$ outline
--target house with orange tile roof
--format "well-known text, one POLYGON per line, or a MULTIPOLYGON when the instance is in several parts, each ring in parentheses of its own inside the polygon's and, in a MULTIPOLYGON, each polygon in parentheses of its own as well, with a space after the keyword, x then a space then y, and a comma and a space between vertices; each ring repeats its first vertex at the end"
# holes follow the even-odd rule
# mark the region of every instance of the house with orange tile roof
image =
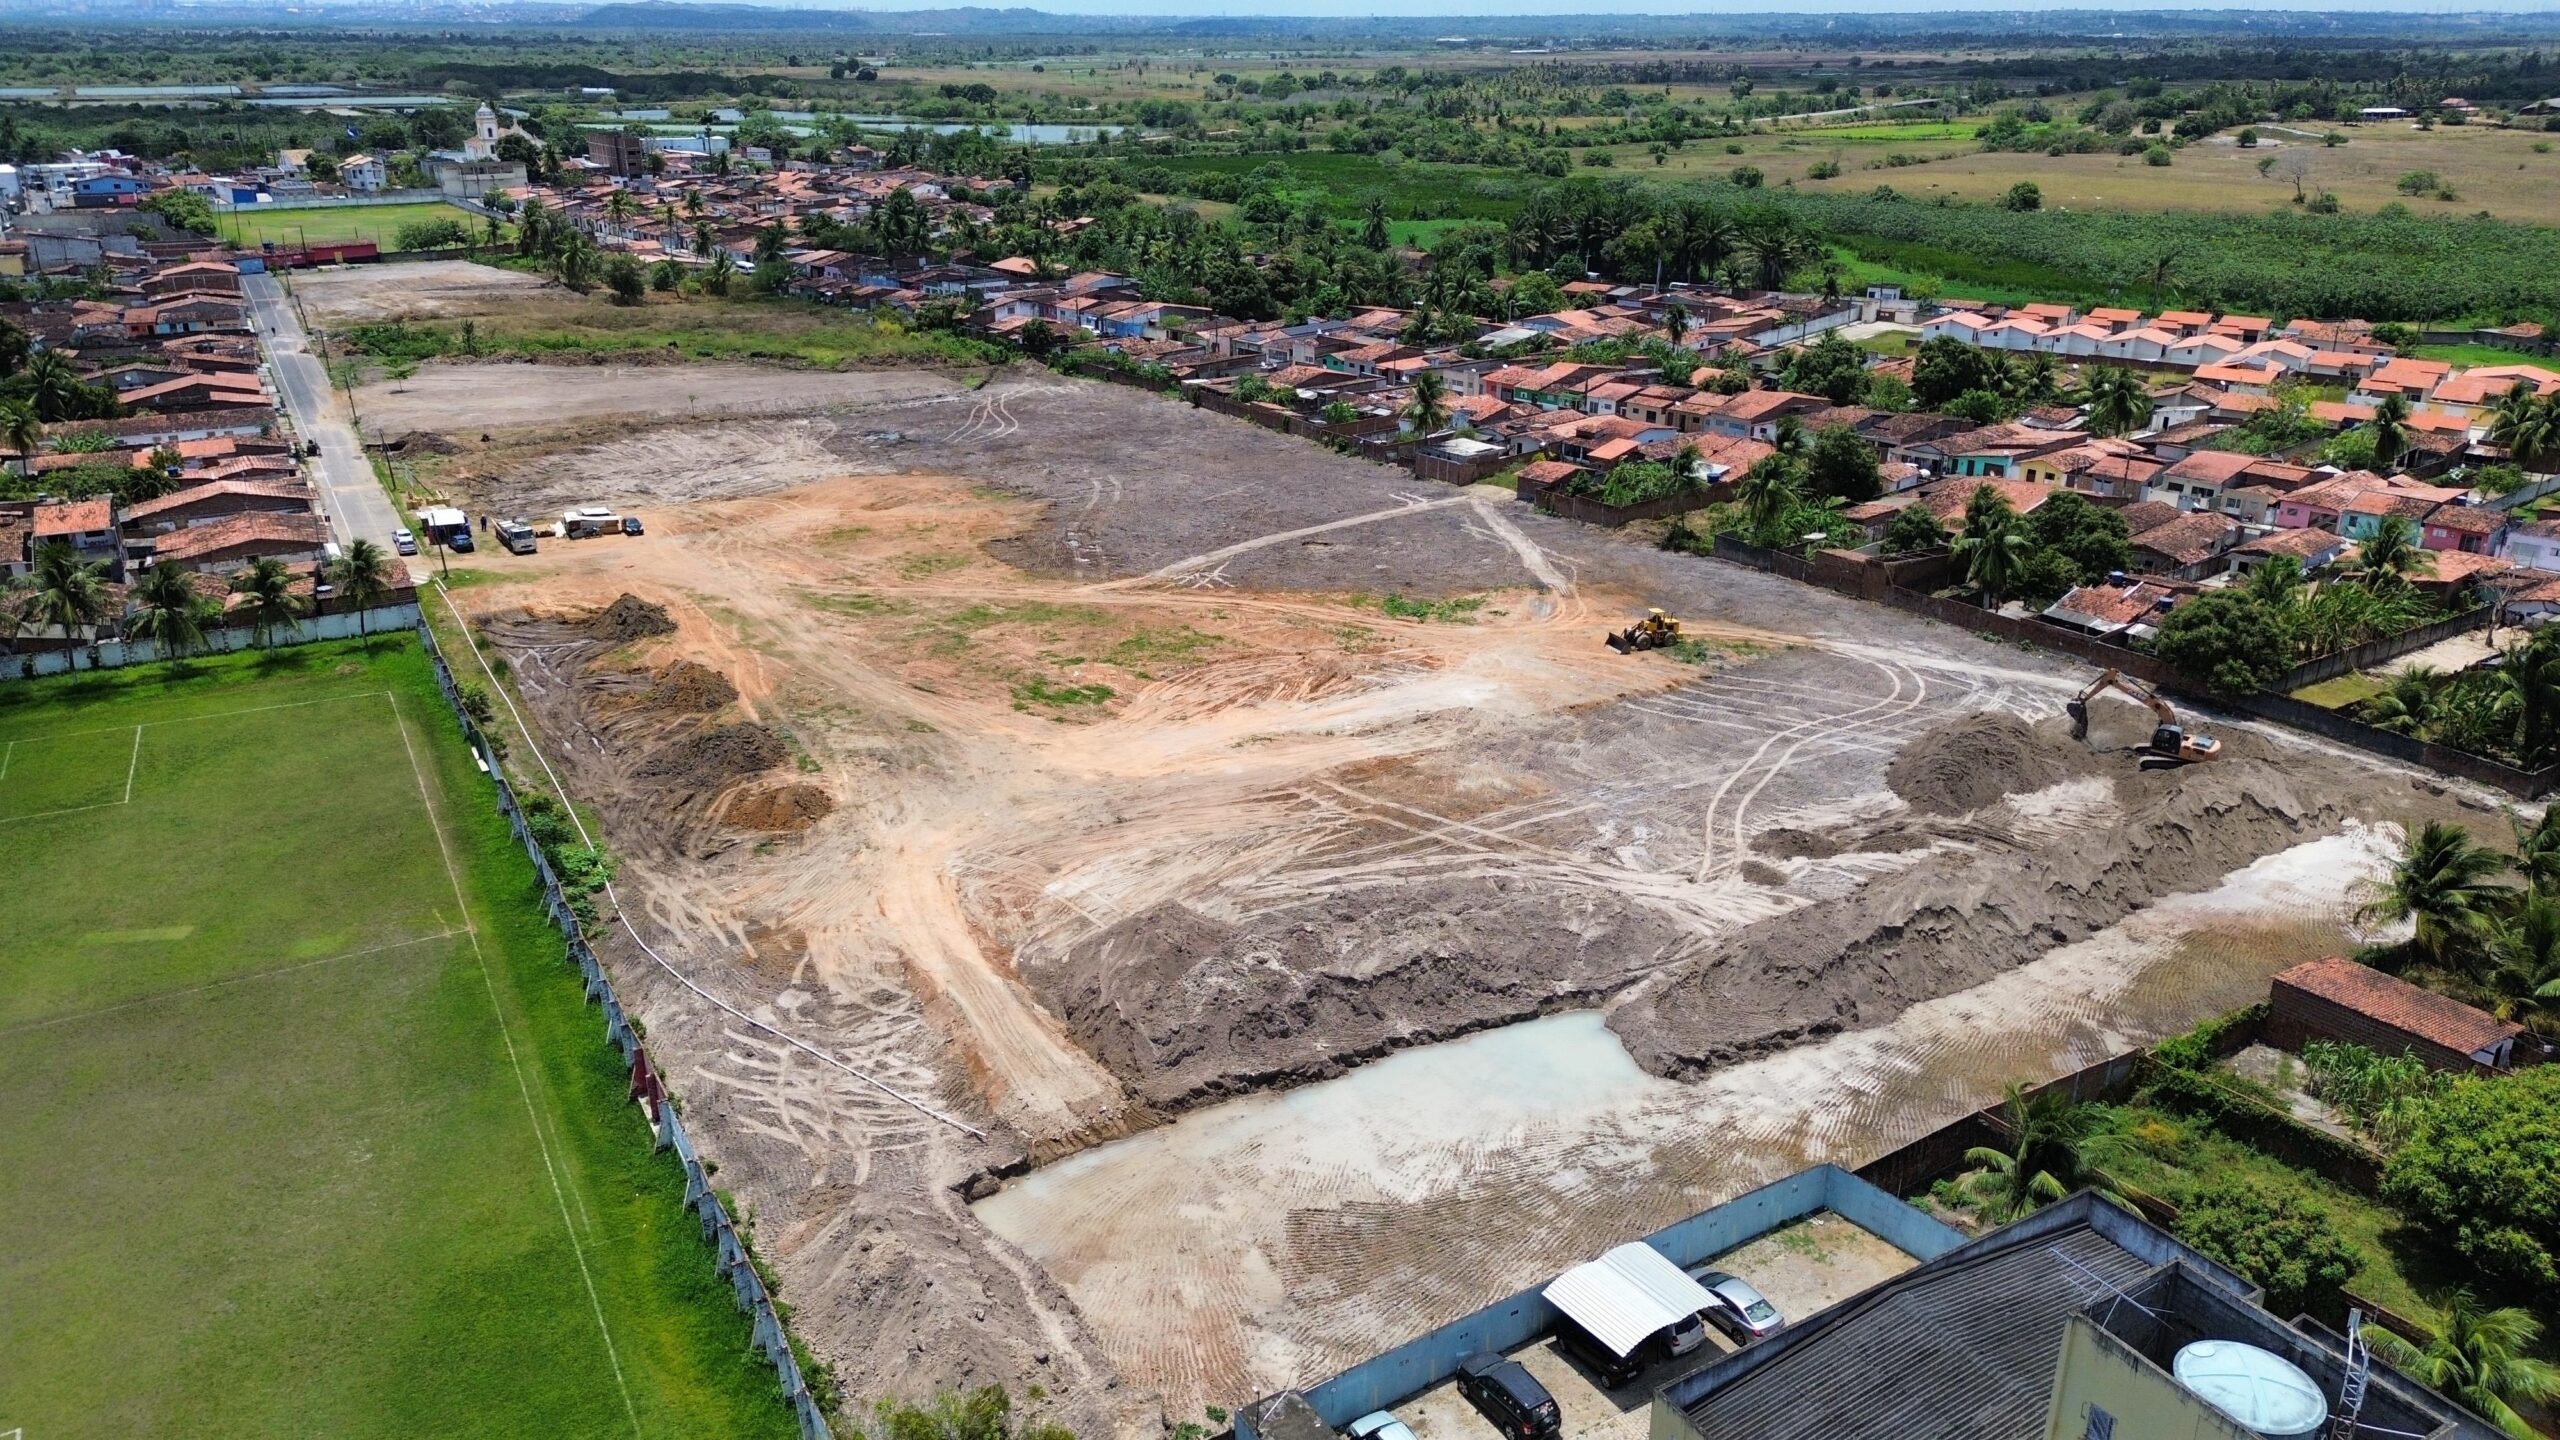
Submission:
POLYGON ((2297 1052, 2313 1040, 2359 1045, 2382 1055, 2412 1054, 2435 1069, 2465 1073, 2509 1069, 2521 1058, 2520 1047, 2530 1044, 2523 1025, 2502 1020, 2443 995, 2339 956, 2298 965, 2272 978, 2263 1038, 2273 1046, 2297 1052))

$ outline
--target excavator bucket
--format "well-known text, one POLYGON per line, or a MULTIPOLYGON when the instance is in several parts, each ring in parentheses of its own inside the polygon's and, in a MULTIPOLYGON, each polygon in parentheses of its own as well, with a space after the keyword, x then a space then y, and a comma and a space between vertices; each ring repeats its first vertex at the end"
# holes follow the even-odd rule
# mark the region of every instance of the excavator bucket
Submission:
POLYGON ((2070 731, 2073 740, 2084 740, 2088 734, 2089 716, 2089 708, 2085 700, 2075 698, 2067 702, 2066 710, 2071 722, 2070 731))
POLYGON ((1609 632, 1606 638, 1607 645, 1614 651, 1621 654, 1631 653, 1637 646, 1632 632, 1609 632))

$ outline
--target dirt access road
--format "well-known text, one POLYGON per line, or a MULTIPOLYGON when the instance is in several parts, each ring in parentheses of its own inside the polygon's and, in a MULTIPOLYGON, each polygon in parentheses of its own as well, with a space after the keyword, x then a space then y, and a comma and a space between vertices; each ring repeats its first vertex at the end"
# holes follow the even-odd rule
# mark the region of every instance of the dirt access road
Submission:
MULTIPOLYGON (((657 394, 587 421, 500 429, 426 472, 475 508, 533 514, 592 499, 648 512, 648 538, 549 544, 538 558, 491 556, 458 600, 481 621, 569 785, 604 816, 640 932, 716 994, 863 1073, 828 1066, 698 1001, 636 952, 613 956, 812 1343, 856 1393, 1035 1380, 1072 1424, 1146 1428, 1152 1390, 1190 1414, 1390 1328, 1401 1336, 1536 1276, 1446 1242, 1409 1253, 1416 1306, 1386 1313, 1283 1288, 1268 1303, 1300 1317, 1176 1324, 1160 1293, 1126 1314, 1090 1268, 1144 1257, 1027 1255, 978 1224, 957 1187, 1139 1130, 1215 1099, 1325 1078, 1398 1050, 1545 1014, 1598 1007, 1659 1084, 1678 1087, 1972 990, 2147 903, 2416 798, 2364 765, 2242 734, 2216 773, 2133 777, 2121 757, 2059 740, 2053 721, 2077 669, 1786 582, 1523 513, 1505 494, 1433 487, 1137 391, 1023 372, 978 389, 929 375, 833 376, 843 395, 788 419, 672 426, 657 394), (1679 612, 1711 647, 1698 661, 1610 654, 1598 637, 1649 602, 1679 612), (1987 789, 1962 758, 1987 723, 2002 746, 1987 789), (874 1078, 986 1132, 965 1134, 869 1086, 874 1078)), ((2049 989, 1986 996, 1930 1045, 1974 1056, 1880 1102, 1841 1106, 1823 1149, 1845 1157, 1976 1102, 2017 1068, 2059 1065, 2049 989), (1977 1073, 1980 1034, 2011 1032, 1998 1075, 1977 1073)), ((1281 1248, 1370 1230, 1404 1243, 1434 1224, 1429 1188, 1272 1212, 1281 1248)), ((2145 1015, 2191 1016, 2222 1001, 2246 965, 2159 971, 2145 1015)), ((455 404, 545 381, 489 366, 427 367, 455 404)), ((1620 1239, 1626 1204, 1574 1218, 1550 1209, 1537 1248, 1620 1239)), ((1534 1173, 1540 1152, 1472 1138, 1452 1177, 1534 1173)), ((1208 1211, 1112 1230, 1112 1243, 1159 1250, 1244 1192, 1219 1192, 1208 1211)))

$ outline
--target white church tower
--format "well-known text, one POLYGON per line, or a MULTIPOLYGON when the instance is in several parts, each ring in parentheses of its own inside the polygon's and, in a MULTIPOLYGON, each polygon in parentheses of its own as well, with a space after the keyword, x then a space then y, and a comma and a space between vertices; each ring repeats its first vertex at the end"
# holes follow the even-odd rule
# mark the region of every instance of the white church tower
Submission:
POLYGON ((473 160, 485 160, 494 158, 499 131, 496 114, 485 101, 478 107, 475 118, 475 134, 466 146, 466 154, 473 160))

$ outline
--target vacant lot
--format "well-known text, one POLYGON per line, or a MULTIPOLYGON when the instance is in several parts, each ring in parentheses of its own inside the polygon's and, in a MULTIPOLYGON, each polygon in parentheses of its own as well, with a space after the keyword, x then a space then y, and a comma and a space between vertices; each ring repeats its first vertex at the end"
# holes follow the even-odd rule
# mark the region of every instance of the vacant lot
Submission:
POLYGON ((744 1326, 680 1202, 681 1176, 650 1144, 557 939, 530 904, 528 866, 498 817, 412 641, 388 640, 8 687, 0 696, 0 864, 16 894, 0 962, 0 1191, 20 1235, 0 1261, 0 1427, 38 1435, 597 1436, 790 1433, 771 1378, 743 1355, 744 1326))
POLYGON ((328 206, 274 210, 248 209, 218 214, 219 232, 225 240, 251 249, 269 242, 280 247, 372 241, 386 251, 394 250, 399 227, 424 220, 452 220, 464 226, 476 241, 485 234, 485 217, 452 205, 430 202, 359 206, 328 206))
POLYGON ((2232 759, 2209 771, 2137 773, 2121 753, 2150 723, 2135 706, 2106 707, 2091 743, 2070 742, 2057 713, 2084 670, 1786 582, 1529 513, 1506 492, 1439 487, 1133 390, 1015 369, 990 378, 854 372, 797 414, 684 425, 665 400, 701 367, 638 371, 618 414, 535 424, 543 395, 589 409, 589 370, 449 366, 515 388, 522 421, 420 468, 471 508, 534 514, 590 501, 646 511, 650 533, 485 557, 457 600, 508 664, 530 731, 622 849, 633 923, 697 983, 862 1071, 835 1074, 712 1010, 636 952, 614 961, 775 1262, 802 1334, 858 1395, 1034 1376, 1080 1428, 1151 1424, 1138 1392, 1161 1391, 1178 1417, 1368 1352, 1812 1157, 1855 1163, 1995 1097, 2006 1079, 2068 1069, 2249 998, 2283 962, 2340 948, 2335 891, 2371 866, 2374 821, 2456 803, 2229 726, 2232 759), (1599 636, 1649 603, 1687 617, 1701 655, 1614 656, 1599 636), (2248 883, 2223 907, 2142 906, 2215 886, 2265 856, 2310 856, 2311 881, 2248 883), (1045 1167, 986 1202, 1008 1245, 958 1201, 1026 1163, 1045 1167))
MULTIPOLYGON (((1810 132, 1771 142, 1778 153, 1748 161, 1765 169, 1771 184, 1789 176, 1806 188, 1861 191, 1886 183, 1907 195, 1993 202, 2020 180, 2037 183, 2046 207, 2219 211, 2272 209, 2291 205, 2298 168, 2304 193, 2333 192, 2349 212, 2370 212, 2398 202, 2422 214, 2468 215, 2477 212, 2538 224, 2560 224, 2560 152, 2550 134, 2469 126, 2420 131, 2404 124, 2331 126, 2315 122, 2302 126, 2262 125, 2257 147, 2240 147, 2235 131, 2177 149, 2169 167, 2149 166, 2141 155, 1981 152, 1969 141, 1877 145, 1873 142, 1826 144, 1826 132, 1810 132), (2430 173, 2456 198, 2441 200, 2432 186, 2411 195, 2398 188, 2403 175, 2430 173), (1945 156, 1923 165, 1895 169, 1882 163, 1887 153, 1945 156), (1834 180, 1807 179, 1809 166, 1826 159, 1843 167, 1834 180), (2321 137, 2333 129, 2347 138, 2343 145, 2324 146, 2321 137)), ((1745 161, 1711 157, 1709 171, 1745 161)))

